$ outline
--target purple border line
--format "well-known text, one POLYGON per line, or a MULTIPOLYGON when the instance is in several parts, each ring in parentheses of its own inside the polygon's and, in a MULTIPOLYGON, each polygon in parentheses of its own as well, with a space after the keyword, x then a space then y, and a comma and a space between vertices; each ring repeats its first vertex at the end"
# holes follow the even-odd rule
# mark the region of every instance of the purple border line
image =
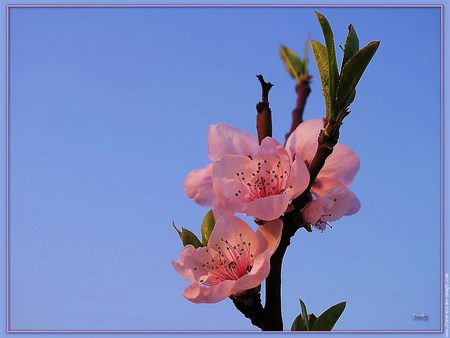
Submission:
POLYGON ((10 194, 10 170, 9 166, 10 152, 9 131, 10 121, 10 93, 9 89, 10 75, 10 9, 15 8, 440 8, 440 15, 441 36, 440 43, 440 65, 441 69, 440 88, 440 120, 441 124, 440 133, 441 146, 440 151, 440 181, 441 185, 440 194, 440 213, 441 237, 440 246, 441 260, 440 269, 441 279, 440 298, 441 312, 440 330, 348 330, 326 331, 312 331, 307 334, 377 334, 382 333, 405 334, 444 333, 444 313, 443 309, 444 281, 443 277, 444 271, 444 4, 375 4, 371 5, 367 4, 273 4, 104 4, 6 4, 6 11, 6 129, 6 239, 6 333, 48 333, 83 334, 87 333, 96 334, 122 334, 126 333, 139 334, 151 333, 176 334, 219 334, 223 333, 262 334, 284 333, 282 334, 299 334, 294 331, 270 331, 266 332, 256 331, 246 331, 232 330, 228 331, 192 330, 185 331, 181 330, 11 330, 10 315, 10 194))
POLYGON ((431 4, 381 4, 377 5, 361 4, 166 4, 162 3, 160 4, 80 4, 10 4, 6 5, 7 9, 12 8, 441 8, 441 13, 443 18, 443 9, 444 5, 439 3, 431 4))
MULTIPOLYGON (((126 333, 139 334, 146 334, 150 333, 163 334, 281 334, 295 334, 299 335, 299 331, 262 331, 252 330, 244 331, 234 330, 234 331, 194 330, 182 331, 184 330, 114 330, 95 330, 91 331, 85 330, 12 330, 7 333, 54 333, 81 334, 85 333, 100 334, 122 334, 126 333)), ((305 334, 362 334, 381 334, 379 333, 403 334, 412 333, 410 334, 441 333, 443 331, 435 330, 425 330, 421 331, 403 330, 368 331, 358 330, 351 330, 347 331, 343 330, 339 330, 335 331, 309 331, 305 334)))
POLYGON ((444 330, 444 288, 444 271, 445 265, 444 244, 444 186, 444 150, 445 146, 444 141, 444 79, 445 75, 444 68, 444 7, 442 6, 440 11, 441 29, 441 38, 440 42, 441 54, 441 60, 440 64, 441 70, 441 85, 440 83, 441 91, 441 100, 440 104, 441 112, 441 152, 440 156, 441 164, 441 173, 440 177, 441 183, 441 243, 441 287, 441 298, 440 302, 441 306, 441 321, 440 328, 442 333, 444 330))
POLYGON ((9 186, 10 182, 9 163, 10 158, 9 153, 10 146, 9 141, 9 127, 10 123, 9 119, 10 115, 10 95, 9 91, 10 77, 10 50, 9 17, 9 8, 7 8, 6 19, 6 89, 6 132, 5 130, 6 137, 6 210, 5 214, 6 220, 6 320, 7 332, 10 332, 10 263, 10 257, 9 242, 10 236, 9 232, 10 228, 10 217, 9 213, 10 209, 10 193, 9 186))

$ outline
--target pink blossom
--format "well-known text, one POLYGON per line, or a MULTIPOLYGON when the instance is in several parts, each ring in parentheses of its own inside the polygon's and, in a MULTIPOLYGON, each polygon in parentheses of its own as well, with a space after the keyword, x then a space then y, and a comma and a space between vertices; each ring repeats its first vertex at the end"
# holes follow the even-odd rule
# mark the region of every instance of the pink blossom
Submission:
POLYGON ((293 161, 284 147, 271 137, 266 137, 259 146, 256 138, 252 134, 241 131, 225 124, 217 124, 210 127, 208 133, 208 151, 209 157, 214 163, 208 165, 203 169, 198 169, 190 172, 185 181, 185 193, 201 205, 213 205, 216 218, 228 213, 240 212, 264 220, 272 220, 277 218, 285 212, 290 201, 302 193, 309 184, 309 173, 303 160, 293 161))
MULTIPOLYGON (((347 187, 354 179, 359 169, 360 164, 359 159, 355 152, 345 145, 339 143, 335 146, 331 155, 327 158, 324 166, 319 173, 312 186, 311 191, 317 198, 313 200, 302 210, 302 214, 305 220, 310 224, 323 231, 330 221, 334 221, 346 215, 350 215, 359 211, 360 207, 360 203, 358 199, 347 187)), ((292 134, 285 145, 291 157, 295 157, 299 156, 309 165, 313 158, 317 149, 317 139, 321 129, 323 129, 323 124, 320 119, 304 121, 292 134)))
POLYGON ((328 222, 337 220, 346 215, 351 215, 359 211, 360 207, 360 203, 357 197, 344 185, 339 185, 334 187, 325 194, 311 201, 302 211, 303 218, 311 225, 322 231, 325 229, 328 222))
POLYGON ((220 197, 219 205, 226 205, 230 212, 237 211, 264 220, 272 220, 277 218, 285 212, 290 201, 302 193, 306 188, 309 182, 309 174, 303 161, 292 161, 284 148, 274 138, 266 137, 262 142, 255 154, 250 157, 241 155, 225 155, 213 164, 212 171, 213 184, 216 195, 220 197))
POLYGON ((195 303, 213 303, 218 302, 232 295, 238 295, 250 289, 257 287, 268 276, 270 268, 270 257, 276 249, 280 240, 282 228, 282 223, 279 219, 265 223, 255 232, 241 219, 233 215, 224 215, 217 221, 209 239, 207 246, 195 249, 192 245, 185 246, 181 252, 179 261, 172 261, 173 267, 179 274, 192 283, 184 290, 183 295, 186 299, 195 303))
MULTIPOLYGON (((339 143, 334 148, 333 152, 327 159, 324 166, 319 173, 311 188, 312 192, 317 196, 323 195, 329 191, 334 187, 342 184, 347 186, 352 183, 359 169, 360 165, 359 159, 355 152, 347 146, 339 143)), ((301 157, 308 165, 311 163, 317 149, 317 140, 321 129, 323 129, 323 123, 319 118, 305 121, 299 125, 296 129, 290 136, 286 143, 286 149, 292 158, 301 157)))
MULTIPOLYGON (((247 132, 241 131, 234 127, 223 123, 212 125, 208 128, 208 133, 207 137, 208 143, 208 156, 211 161, 215 161, 228 154, 248 156, 256 152, 258 146, 258 142, 255 136, 247 132)), ((212 206, 218 203, 213 189, 212 172, 212 164, 208 164, 205 168, 191 171, 186 178, 184 186, 185 193, 197 203, 204 206, 212 206)))
POLYGON ((216 218, 228 213, 240 212, 264 220, 272 220, 277 218, 285 212, 290 201, 302 193, 309 184, 309 173, 303 160, 293 161, 284 147, 271 137, 267 137, 258 145, 256 138, 250 134, 224 124, 210 126, 208 134, 208 151, 210 159, 215 162, 202 169, 191 171, 185 181, 185 193, 200 205, 213 205, 216 218))

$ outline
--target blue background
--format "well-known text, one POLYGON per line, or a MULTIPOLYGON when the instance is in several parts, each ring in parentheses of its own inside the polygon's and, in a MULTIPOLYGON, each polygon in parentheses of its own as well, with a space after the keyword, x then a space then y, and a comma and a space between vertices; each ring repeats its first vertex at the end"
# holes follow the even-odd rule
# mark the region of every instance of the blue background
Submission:
MULTIPOLYGON (((440 8, 11 8, 10 13, 10 239, 10 330, 254 330, 250 323, 227 300, 218 304, 198 305, 187 302, 180 294, 187 284, 170 266, 182 248, 171 221, 197 231, 207 208, 199 207, 183 193, 183 180, 190 170, 206 166, 206 130, 211 123, 226 122, 244 130, 255 131, 255 105, 260 99, 260 88, 255 75, 261 73, 275 85, 269 98, 273 113, 274 137, 282 140, 290 125, 290 114, 295 102, 294 83, 284 69, 277 52, 280 42, 302 54, 304 41, 310 31, 313 39, 324 41, 313 11, 317 9, 330 20, 337 44, 344 44, 349 22, 355 26, 362 46, 373 40, 381 40, 380 48, 363 76, 352 111, 341 130, 341 142, 353 148, 361 158, 361 169, 351 188, 363 203, 360 213, 332 223, 334 229, 310 234, 300 230, 292 242, 283 265, 283 310, 286 330, 299 312, 298 298, 304 299, 309 311, 319 314, 332 305, 346 299, 347 307, 335 330, 439 330, 441 326, 440 189, 441 116, 440 111, 440 8), (412 313, 427 313, 429 321, 413 320, 412 313)), ((316 66, 311 54, 309 67, 313 80, 304 118, 322 118, 324 105, 316 66)))

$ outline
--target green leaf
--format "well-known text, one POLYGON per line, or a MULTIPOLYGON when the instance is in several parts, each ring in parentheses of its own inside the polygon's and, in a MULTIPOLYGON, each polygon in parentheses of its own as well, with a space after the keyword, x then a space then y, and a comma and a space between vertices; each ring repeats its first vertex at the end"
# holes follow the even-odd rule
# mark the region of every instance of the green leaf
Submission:
POLYGON ((182 241, 184 246, 188 245, 189 244, 193 245, 196 248, 202 247, 203 245, 195 234, 189 230, 184 228, 182 228, 181 235, 180 237, 182 241))
POLYGON ((296 53, 289 48, 283 45, 280 45, 279 50, 280 56, 288 73, 298 82, 299 82, 304 71, 305 66, 301 60, 296 53))
POLYGON ((342 314, 346 306, 346 302, 341 302, 329 308, 316 319, 312 328, 311 327, 311 331, 331 331, 337 321, 342 314))
POLYGON ((312 328, 317 318, 312 312, 308 317, 308 324, 309 328, 312 328))
POLYGON ((322 86, 322 90, 325 102, 326 112, 327 117, 331 116, 331 102, 329 82, 329 72, 328 57, 326 47, 319 42, 312 39, 311 43, 313 54, 317 65, 322 86))
POLYGON ((189 230, 182 227, 181 231, 176 227, 175 222, 172 222, 173 227, 174 227, 178 234, 182 242, 183 246, 185 246, 189 244, 193 245, 195 248, 202 247, 203 245, 194 233, 189 230))
POLYGON ((175 222, 173 221, 172 220, 172 225, 177 232, 179 236, 181 236, 181 232, 176 226, 175 222))
POLYGON ((307 332, 308 330, 309 332, 309 327, 307 311, 306 306, 302 300, 300 298, 300 303, 301 307, 302 315, 307 332))
MULTIPOLYGON (((336 94, 339 111, 345 110, 354 99, 354 92, 359 81, 367 66, 377 50, 380 43, 380 41, 373 41, 355 54, 347 61, 342 70, 336 94)), ((340 123, 342 120, 337 119, 340 123)))
POLYGON ((210 235, 214 228, 215 222, 214 214, 213 213, 211 209, 210 211, 208 211, 204 218, 201 226, 202 242, 203 245, 206 246, 208 242, 210 235))
POLYGON ((310 39, 310 35, 309 33, 308 38, 305 42, 304 49, 304 58, 303 62, 304 68, 304 73, 307 74, 308 72, 308 68, 307 70, 309 59, 309 49, 310 39))
POLYGON ((292 324, 291 327, 291 331, 307 331, 307 329, 305 325, 305 321, 303 319, 301 314, 299 314, 295 319, 292 324))
POLYGON ((339 80, 339 74, 337 64, 336 56, 334 39, 332 30, 330 25, 327 19, 320 13, 316 11, 316 15, 321 26, 325 41, 326 48, 327 52, 329 69, 329 87, 331 102, 331 114, 333 115, 337 113, 335 102, 336 92, 339 80))
POLYGON ((344 66, 351 57, 359 51, 359 40, 357 36, 356 32, 353 26, 350 24, 348 27, 348 33, 345 44, 344 51, 344 55, 342 64, 341 68, 342 70, 344 66))
MULTIPOLYGON (((291 331, 309 331, 311 327, 310 322, 311 318, 307 313, 306 305, 304 303, 301 299, 299 299, 301 308, 301 312, 295 319, 291 327, 291 331)), ((312 314, 313 317, 312 320, 314 322, 316 317, 312 314)))

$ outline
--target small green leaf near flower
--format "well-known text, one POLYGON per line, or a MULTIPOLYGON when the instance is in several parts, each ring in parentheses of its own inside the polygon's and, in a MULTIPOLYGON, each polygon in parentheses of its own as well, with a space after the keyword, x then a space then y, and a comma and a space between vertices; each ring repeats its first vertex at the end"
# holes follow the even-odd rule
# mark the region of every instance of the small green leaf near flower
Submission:
POLYGON ((210 235, 214 228, 215 222, 214 214, 213 213, 211 209, 205 216, 202 223, 201 228, 202 239, 202 243, 205 247, 207 245, 210 235))

